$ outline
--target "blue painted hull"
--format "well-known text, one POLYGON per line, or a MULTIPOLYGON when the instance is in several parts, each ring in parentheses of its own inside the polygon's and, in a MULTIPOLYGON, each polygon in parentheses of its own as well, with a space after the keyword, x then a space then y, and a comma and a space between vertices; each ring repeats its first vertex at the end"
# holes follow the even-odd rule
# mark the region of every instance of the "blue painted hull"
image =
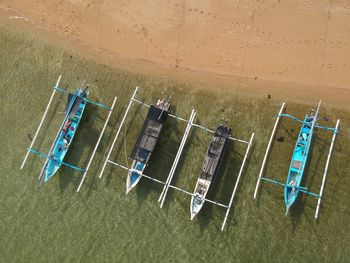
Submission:
POLYGON ((302 178, 307 162, 313 134, 312 125, 313 120, 313 116, 310 117, 306 115, 298 136, 291 161, 288 175, 285 188, 284 189, 284 196, 286 207, 286 214, 293 203, 294 203, 297 198, 302 178))
MULTIPOLYGON (((44 173, 45 174, 44 181, 48 181, 58 171, 65 156, 68 151, 83 115, 86 106, 86 102, 80 97, 72 96, 68 104, 65 118, 62 124, 58 135, 55 141, 50 155, 51 159, 49 159, 46 165, 44 173)), ((76 95, 84 97, 87 97, 87 93, 80 90, 77 90, 75 94, 76 95)))

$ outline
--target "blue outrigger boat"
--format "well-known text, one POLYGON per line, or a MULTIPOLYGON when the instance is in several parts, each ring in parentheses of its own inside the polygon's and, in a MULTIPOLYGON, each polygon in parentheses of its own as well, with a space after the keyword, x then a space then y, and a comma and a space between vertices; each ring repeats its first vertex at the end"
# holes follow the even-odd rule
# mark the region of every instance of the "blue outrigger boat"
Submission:
POLYGON ((78 189, 79 190, 88 170, 105 129, 115 103, 116 98, 115 98, 111 108, 99 103, 87 99, 88 95, 88 85, 83 89, 85 82, 73 93, 71 93, 58 87, 61 77, 60 76, 54 88, 51 97, 41 121, 25 157, 22 164, 21 169, 23 168, 30 152, 34 153, 46 159, 38 179, 41 183, 46 182, 55 175, 59 168, 64 165, 84 173, 84 175, 78 189), (106 121, 88 165, 86 170, 64 162, 64 159, 74 138, 79 125, 83 116, 87 102, 103 108, 109 110, 110 112, 106 121), (51 147, 47 155, 32 148, 37 137, 39 131, 46 116, 56 91, 68 94, 68 101, 64 112, 65 116, 51 147))
POLYGON ((86 105, 86 101, 83 99, 86 99, 88 95, 87 91, 80 88, 79 87, 73 95, 69 94, 68 99, 67 107, 65 111, 66 115, 63 121, 58 134, 54 142, 51 150, 49 155, 50 159, 49 158, 44 168, 44 182, 47 182, 57 171, 60 167, 67 152, 73 140, 73 139, 83 115, 86 105))
POLYGON ((296 200, 299 193, 300 192, 316 197, 318 199, 315 216, 316 219, 318 216, 320 205, 331 156, 336 135, 337 134, 340 121, 338 119, 335 128, 321 126, 317 124, 319 111, 321 102, 319 102, 315 115, 312 110, 310 115, 307 114, 303 120, 297 118, 291 115, 282 113, 285 104, 283 102, 275 123, 265 154, 254 193, 254 199, 256 198, 260 183, 261 180, 276 184, 280 186, 284 187, 284 198, 286 207, 286 211, 285 215, 287 215, 290 208, 296 200), (263 174, 267 158, 279 120, 282 117, 287 117, 292 119, 301 123, 301 127, 295 146, 291 160, 287 179, 285 184, 269 178, 262 176, 263 174), (314 133, 314 128, 318 128, 334 132, 333 135, 328 155, 321 186, 320 193, 318 194, 308 191, 306 187, 300 185, 306 168, 314 133))
POLYGON ((304 172, 308 158, 313 135, 313 129, 318 116, 309 115, 306 115, 301 127, 296 143, 292 157, 291 161, 288 175, 286 183, 284 190, 284 196, 286 207, 286 215, 291 206, 295 201, 301 188, 300 186, 304 172))

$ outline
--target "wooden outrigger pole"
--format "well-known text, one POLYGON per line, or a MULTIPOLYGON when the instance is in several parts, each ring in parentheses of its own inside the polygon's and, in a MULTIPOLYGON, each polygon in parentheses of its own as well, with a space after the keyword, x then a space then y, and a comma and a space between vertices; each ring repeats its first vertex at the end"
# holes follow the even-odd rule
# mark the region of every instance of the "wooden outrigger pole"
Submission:
POLYGON ((255 190, 254 195, 254 199, 256 199, 257 194, 259 187, 262 175, 263 174, 267 158, 269 154, 271 145, 278 125, 281 117, 281 115, 284 109, 285 103, 282 103, 281 107, 278 114, 272 131, 264 157, 262 165, 260 170, 258 179, 255 190))
POLYGON ((112 104, 111 108, 109 112, 106 120, 103 127, 99 137, 92 154, 90 158, 85 171, 79 185, 77 189, 77 192, 79 192, 85 179, 88 172, 91 164, 93 160, 95 154, 97 150, 104 133, 110 118, 116 102, 117 97, 115 97, 112 104))
POLYGON ((319 211, 321 203, 323 192, 327 175, 330 161, 336 136, 338 131, 340 120, 338 119, 336 123, 336 125, 333 131, 333 134, 331 143, 329 151, 327 158, 326 164, 323 176, 322 182, 318 199, 317 206, 315 214, 315 219, 317 219, 319 214, 319 211))
POLYGON ((184 147, 187 139, 193 122, 196 115, 196 113, 194 109, 193 109, 190 116, 186 129, 179 147, 174 161, 170 171, 168 175, 167 179, 160 196, 157 202, 161 202, 160 207, 162 208, 170 185, 175 172, 182 153, 184 147))
POLYGON ((104 163, 101 171, 99 177, 101 179, 103 175, 105 169, 108 162, 110 162, 110 156, 114 148, 120 133, 125 121, 129 111, 133 102, 135 97, 138 90, 138 87, 136 87, 132 96, 130 100, 128 105, 118 129, 111 146, 109 150, 108 154, 104 163))
MULTIPOLYGON (((51 105, 53 98, 56 92, 56 89, 53 89, 51 96, 45 110, 42 118, 36 131, 33 139, 28 149, 24 159, 21 165, 20 169, 22 170, 24 166, 31 151, 30 150, 33 146, 37 137, 38 134, 46 117, 48 110, 51 105)), ((59 84, 61 79, 61 75, 60 75, 55 85, 55 87, 58 87, 59 84)))
POLYGON ((253 139, 255 134, 253 132, 250 139, 250 140, 247 146, 246 152, 242 162, 238 176, 230 199, 229 204, 227 208, 223 223, 222 224, 221 230, 222 232, 224 228, 233 202, 239 183, 240 179, 244 169, 245 165, 250 149, 252 145, 253 139))
POLYGON ((254 199, 256 199, 259 186, 261 180, 276 184, 285 188, 286 214, 296 198, 299 191, 318 198, 317 206, 315 214, 315 219, 319 218, 318 217, 320 205, 329 165, 334 143, 336 136, 339 131, 339 118, 337 121, 335 128, 324 127, 317 124, 321 100, 318 104, 315 115, 306 115, 304 121, 288 114, 282 114, 283 109, 285 104, 283 103, 275 123, 266 151, 260 171, 254 194, 254 199), (262 176, 264 171, 267 157, 269 153, 270 147, 275 134, 280 117, 287 117, 299 122, 302 123, 301 129, 299 133, 290 166, 287 181, 285 184, 269 178, 262 176), (333 134, 324 172, 320 192, 319 194, 308 191, 306 187, 299 186, 302 178, 311 146, 314 128, 319 128, 328 131, 333 131, 333 134))
POLYGON ((116 96, 114 99, 111 108, 99 103, 90 100, 86 98, 85 94, 89 94, 81 86, 74 94, 58 87, 61 79, 61 74, 53 88, 53 91, 46 109, 37 129, 34 137, 28 149, 25 157, 22 163, 21 168, 22 170, 30 153, 34 153, 46 159, 38 179, 39 179, 40 185, 44 180, 48 180, 48 178, 44 177, 44 172, 48 169, 49 162, 54 162, 57 168, 58 166, 63 165, 84 173, 81 181, 77 190, 79 191, 90 167, 107 125, 116 102, 116 96), (100 107, 109 110, 109 113, 94 149, 87 166, 85 169, 72 165, 63 161, 65 155, 71 142, 67 141, 65 136, 70 136, 69 139, 72 140, 80 121, 85 107, 85 103, 89 103, 100 107), (66 93, 70 96, 68 102, 66 110, 66 115, 62 123, 54 141, 50 148, 49 153, 45 154, 33 149, 34 143, 41 128, 56 91, 66 93), (61 155, 60 159, 54 155, 54 148, 58 146, 58 151, 61 155), (64 134, 63 144, 65 140, 68 148, 61 148, 64 146, 59 146, 63 135, 64 134), (67 130, 69 126, 67 125, 71 125, 72 130, 71 134, 68 134, 67 130), (66 130, 63 126, 67 127, 66 130), (80 100, 76 100, 77 97, 80 100))

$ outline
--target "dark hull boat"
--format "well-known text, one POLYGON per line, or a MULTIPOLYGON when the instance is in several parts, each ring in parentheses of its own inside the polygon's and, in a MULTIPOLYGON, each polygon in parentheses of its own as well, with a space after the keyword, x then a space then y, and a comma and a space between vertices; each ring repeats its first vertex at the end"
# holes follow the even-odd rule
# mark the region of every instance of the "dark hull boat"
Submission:
POLYGON ((168 111, 170 106, 170 98, 166 97, 162 100, 158 100, 157 104, 151 106, 148 113, 131 155, 131 159, 133 159, 132 167, 128 173, 126 185, 126 193, 133 189, 140 180, 142 176, 141 176, 153 152, 163 127, 168 115, 168 111))
POLYGON ((228 141, 231 133, 231 129, 227 126, 223 124, 218 126, 209 146, 202 164, 200 175, 197 181, 193 197, 192 195, 190 208, 191 216, 191 221, 198 212, 199 212, 205 202, 205 198, 209 189, 211 183, 213 179, 218 173, 220 165, 223 159, 225 153, 227 149, 228 141))

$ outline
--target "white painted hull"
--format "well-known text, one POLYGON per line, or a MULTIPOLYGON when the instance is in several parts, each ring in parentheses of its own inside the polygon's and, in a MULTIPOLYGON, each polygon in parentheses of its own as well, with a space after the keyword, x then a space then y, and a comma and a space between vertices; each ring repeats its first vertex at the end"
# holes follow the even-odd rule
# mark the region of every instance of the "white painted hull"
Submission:
POLYGON ((210 186, 211 182, 211 181, 199 178, 197 181, 196 188, 195 186, 194 196, 191 197, 190 211, 191 213, 191 220, 197 215, 202 208, 204 204, 206 196, 210 186))
POLYGON ((141 177, 140 173, 142 174, 146 166, 145 164, 134 160, 132 166, 131 171, 128 171, 127 181, 126 182, 126 194, 127 194, 137 185, 140 180, 142 176, 141 177))

